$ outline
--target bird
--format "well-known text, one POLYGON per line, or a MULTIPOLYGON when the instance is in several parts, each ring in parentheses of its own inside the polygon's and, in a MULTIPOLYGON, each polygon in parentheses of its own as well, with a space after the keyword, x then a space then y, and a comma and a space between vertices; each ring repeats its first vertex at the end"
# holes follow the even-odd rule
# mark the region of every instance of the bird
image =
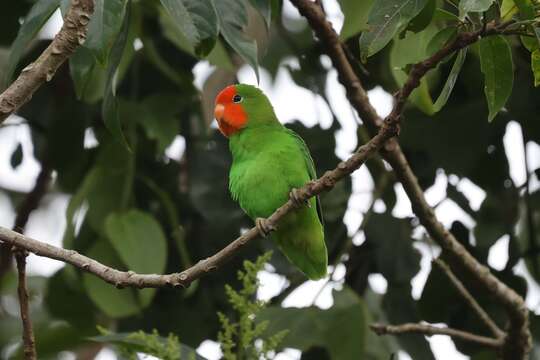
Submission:
POLYGON ((238 202, 243 211, 254 221, 261 236, 270 237, 285 256, 311 280, 321 279, 327 275, 328 258, 324 235, 324 226, 321 207, 318 197, 312 198, 303 203, 298 198, 297 189, 316 178, 315 166, 307 146, 300 136, 280 123, 268 98, 259 88, 246 84, 234 84, 226 87, 216 96, 214 113, 220 132, 228 139, 232 160, 229 175, 229 190, 233 199, 238 202), (297 209, 285 215, 275 228, 266 219, 289 199, 293 200, 297 209))

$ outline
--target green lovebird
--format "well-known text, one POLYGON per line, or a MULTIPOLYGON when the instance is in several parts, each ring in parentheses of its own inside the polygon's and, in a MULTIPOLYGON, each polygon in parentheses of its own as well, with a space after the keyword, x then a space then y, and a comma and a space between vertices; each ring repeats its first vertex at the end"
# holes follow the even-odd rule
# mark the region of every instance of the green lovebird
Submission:
POLYGON ((260 233, 265 236, 272 230, 264 219, 268 217, 290 198, 297 203, 298 209, 286 215, 272 234, 272 238, 285 256, 308 277, 315 280, 327 275, 327 251, 325 242, 321 208, 318 198, 311 198, 306 204, 299 204, 296 194, 296 189, 316 178, 314 164, 306 145, 301 137, 281 124, 277 118, 270 102, 260 89, 250 85, 239 84, 228 86, 218 94, 215 104, 215 116, 220 130, 229 140, 229 145, 233 160, 229 176, 229 188, 233 198, 238 201, 241 207, 255 222, 260 233))

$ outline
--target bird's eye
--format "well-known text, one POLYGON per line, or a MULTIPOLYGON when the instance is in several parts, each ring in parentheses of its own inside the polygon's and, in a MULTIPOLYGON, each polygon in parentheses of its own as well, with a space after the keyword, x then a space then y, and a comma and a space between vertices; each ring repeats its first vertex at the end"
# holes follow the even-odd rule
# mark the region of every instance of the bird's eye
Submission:
POLYGON ((238 95, 234 95, 233 100, 234 103, 239 103, 243 100, 242 96, 241 96, 237 94, 238 95))

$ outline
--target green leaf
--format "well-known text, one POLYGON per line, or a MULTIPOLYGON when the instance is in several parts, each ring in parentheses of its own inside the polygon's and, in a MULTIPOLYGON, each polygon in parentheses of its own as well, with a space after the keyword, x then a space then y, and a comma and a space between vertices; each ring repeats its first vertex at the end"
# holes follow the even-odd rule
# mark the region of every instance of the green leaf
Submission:
POLYGON ((490 8, 494 1, 495 0, 460 0, 459 5, 460 18, 463 19, 467 13, 472 12, 482 12, 486 11, 490 8))
MULTIPOLYGON (((133 289, 118 289, 92 274, 83 273, 83 284, 90 299, 107 315, 114 318, 119 318, 129 316, 141 311, 133 289)), ((87 253, 88 256, 108 266, 116 268, 121 268, 122 264, 106 239, 99 239, 87 253)))
POLYGON ((345 40, 362 31, 368 30, 368 19, 369 11, 373 4, 374 0, 365 0, 361 1, 355 0, 339 0, 340 7, 344 15, 344 23, 340 33, 340 39, 345 40))
MULTIPOLYGON (((396 38, 393 43, 390 52, 390 69, 398 86, 403 86, 408 77, 407 70, 409 66, 425 59, 426 57, 426 44, 436 30, 432 25, 426 29, 418 33, 409 32, 404 38, 400 39, 396 38)), ((431 73, 428 73, 428 76, 422 78, 419 87, 411 93, 410 100, 414 105, 428 115, 434 114, 433 102, 429 92, 428 79, 431 73)))
POLYGON ((218 15, 220 25, 221 33, 227 42, 254 70, 258 81, 259 77, 257 53, 257 45, 255 41, 248 38, 242 30, 248 25, 248 15, 246 7, 242 1, 232 0, 220 0, 215 3, 218 15))
POLYGON ((161 274, 165 269, 167 252, 166 245, 166 239, 160 224, 150 215, 139 210, 133 210, 123 213, 114 213, 108 216, 105 222, 106 233, 111 243, 128 269, 141 273, 154 273, 161 274))
POLYGON ((204 56, 208 55, 215 45, 218 34, 218 21, 216 12, 212 0, 161 0, 162 5, 173 20, 173 22, 177 28, 189 41, 195 50, 195 53, 199 56, 204 56))
POLYGON ((513 83, 513 67, 511 50, 509 45, 504 37, 498 35, 484 38, 479 42, 481 69, 484 76, 485 85, 484 90, 489 110, 488 120, 492 121, 495 116, 504 106, 512 91, 513 83))
POLYGON ((536 12, 533 4, 531 0, 514 0, 515 5, 516 5, 519 10, 521 19, 534 19, 536 16, 536 12))
POLYGON ((369 31, 362 33, 360 40, 360 46, 361 56, 363 60, 383 49, 395 35, 406 27, 409 21, 421 12, 429 0, 377 0, 371 9, 368 20, 369 31))
POLYGON ((109 55, 118 34, 122 26, 126 10, 127 0, 95 0, 94 12, 88 25, 88 31, 84 46, 92 51, 97 60, 104 66, 106 66, 109 55))
POLYGON ((431 56, 441 49, 452 39, 456 36, 457 32, 457 28, 453 27, 448 27, 443 29, 436 33, 433 37, 428 43, 426 49, 426 56, 431 56))
POLYGON ((7 87, 13 78, 13 74, 23 54, 30 42, 36 35, 59 5, 59 0, 39 0, 34 4, 25 18, 12 45, 8 62, 7 67, 4 74, 3 85, 2 87, 7 87))
POLYGON ((501 6, 500 12, 502 20, 506 21, 511 20, 512 16, 516 13, 517 13, 518 9, 514 1, 515 0, 503 0, 501 6))
POLYGON ((434 17, 437 6, 437 0, 428 0, 427 4, 420 13, 411 20, 408 25, 407 30, 415 32, 419 32, 425 29, 431 22, 434 17))
POLYGON ((538 49, 531 53, 531 67, 533 72, 534 78, 534 86, 536 87, 540 86, 540 49, 538 49))
POLYGON ((134 174, 134 156, 117 142, 110 138, 100 144, 100 152, 96 164, 87 176, 84 183, 88 188, 84 189, 87 194, 88 210, 86 216, 93 230, 101 234, 104 232, 104 223, 105 219, 110 213, 119 211, 126 208, 131 196, 134 174))
POLYGON ((138 122, 144 129, 149 139, 157 140, 158 146, 158 153, 162 154, 180 132, 180 127, 179 122, 175 116, 178 111, 177 101, 180 95, 168 95, 160 94, 146 98, 141 105, 139 112, 135 117, 138 122))
POLYGON ((12 154, 10 158, 10 164, 12 168, 12 169, 16 169, 22 162, 23 157, 23 153, 22 144, 18 143, 17 147, 15 149, 12 154))
POLYGON ((440 111, 447 101, 453 89, 456 82, 461 69, 465 60, 467 52, 467 47, 459 51, 451 70, 440 94, 434 104, 434 108, 435 112, 440 111))
POLYGON ((349 360, 363 359, 365 350, 365 339, 367 335, 367 313, 364 302, 349 288, 345 287, 341 292, 334 292, 334 306, 326 311, 315 307, 303 308, 283 308, 275 306, 263 309, 257 318, 257 322, 268 320, 269 324, 266 330, 266 334, 274 334, 285 329, 290 330, 282 341, 281 346, 306 350, 314 346, 325 347, 328 351, 331 359, 349 360))
POLYGON ((387 280, 391 286, 395 284, 408 284, 411 278, 415 276, 420 269, 420 255, 413 246, 410 223, 404 219, 397 219, 388 214, 381 214, 373 213, 365 227, 366 240, 375 246, 375 262, 377 265, 377 269, 387 280), (400 253, 399 257, 387 256, 392 253, 400 253))
POLYGON ((128 1, 127 9, 120 31, 111 51, 108 70, 108 78, 102 106, 102 115, 106 126, 113 136, 118 141, 130 150, 130 148, 122 131, 121 120, 118 113, 118 106, 116 96, 116 86, 115 81, 117 70, 119 66, 127 43, 130 17, 130 10, 131 2, 128 1))
POLYGON ((107 79, 107 71, 98 63, 90 50, 84 47, 79 47, 69 60, 70 70, 71 77, 73 81, 76 95, 78 100, 84 100, 90 103, 96 103, 103 95, 107 79))
POLYGON ((264 20, 267 28, 269 30, 272 16, 272 5, 270 0, 249 0, 252 6, 257 9, 258 12, 260 13, 264 20))

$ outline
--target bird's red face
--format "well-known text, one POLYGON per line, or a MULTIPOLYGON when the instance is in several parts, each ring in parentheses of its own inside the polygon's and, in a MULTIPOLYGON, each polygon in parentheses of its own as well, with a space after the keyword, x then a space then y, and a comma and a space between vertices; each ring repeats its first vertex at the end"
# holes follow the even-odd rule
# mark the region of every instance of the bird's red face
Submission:
POLYGON ((225 136, 228 137, 243 128, 247 122, 247 115, 242 105, 243 97, 237 93, 237 89, 234 85, 230 85, 221 91, 216 98, 215 105, 214 114, 217 121, 220 132, 225 136))

